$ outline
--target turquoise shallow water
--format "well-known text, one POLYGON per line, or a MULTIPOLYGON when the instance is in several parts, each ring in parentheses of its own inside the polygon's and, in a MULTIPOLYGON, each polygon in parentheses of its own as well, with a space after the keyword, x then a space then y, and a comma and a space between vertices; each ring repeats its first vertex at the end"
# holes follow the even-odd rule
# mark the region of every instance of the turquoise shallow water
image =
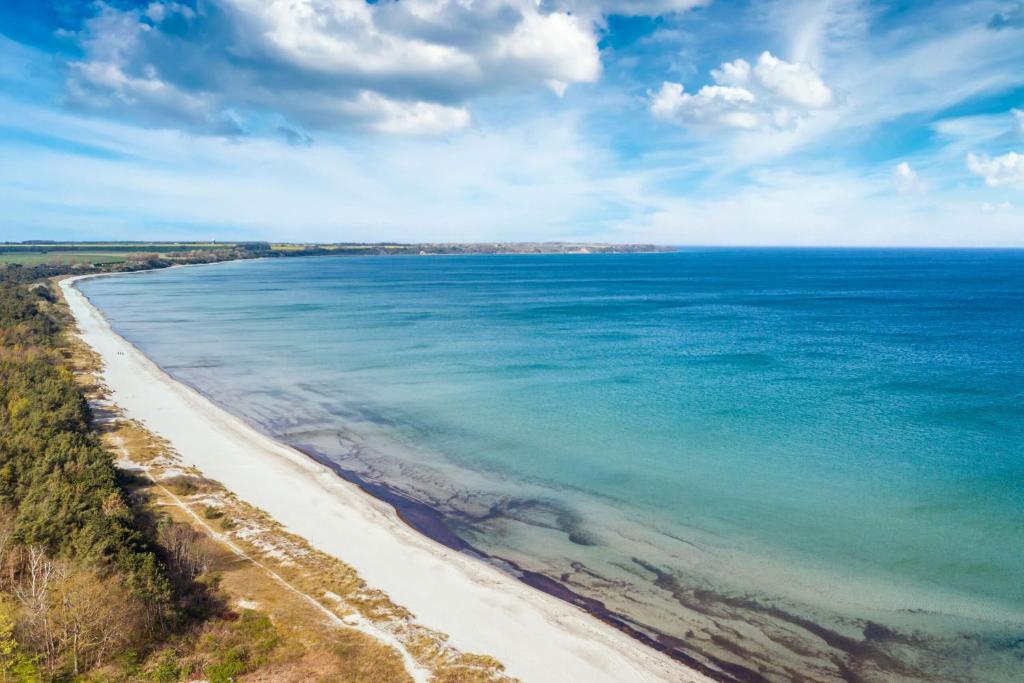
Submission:
POLYGON ((241 262, 84 281, 81 288, 125 336, 172 374, 258 426, 373 482, 380 482, 439 511, 452 531, 481 551, 558 580, 583 595, 600 599, 633 627, 730 678, 781 680, 1024 680, 1024 251, 689 250, 657 255, 418 257, 322 257, 241 262))

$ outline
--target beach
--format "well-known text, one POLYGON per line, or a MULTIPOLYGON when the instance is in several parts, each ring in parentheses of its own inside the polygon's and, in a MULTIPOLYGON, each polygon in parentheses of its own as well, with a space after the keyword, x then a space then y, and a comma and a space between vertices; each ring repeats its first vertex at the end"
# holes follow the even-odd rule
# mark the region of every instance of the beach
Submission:
POLYGON ((704 681, 708 678, 645 646, 576 607, 534 589, 482 562, 454 551, 411 530, 388 505, 369 496, 307 456, 260 433, 169 376, 112 329, 100 313, 75 286, 75 277, 60 283, 82 339, 103 359, 103 378, 114 404, 168 442, 184 466, 193 466, 307 541, 314 547, 349 564, 371 585, 411 611, 419 622, 448 634, 456 648, 495 656, 507 667, 508 673, 525 681, 678 681, 704 681))

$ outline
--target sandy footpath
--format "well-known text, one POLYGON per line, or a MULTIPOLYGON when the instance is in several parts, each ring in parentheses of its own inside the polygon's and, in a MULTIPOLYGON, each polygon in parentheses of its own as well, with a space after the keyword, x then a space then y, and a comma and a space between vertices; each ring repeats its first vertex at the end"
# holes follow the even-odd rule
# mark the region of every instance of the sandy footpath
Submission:
POLYGON ((410 609, 421 624, 448 634, 456 648, 498 657, 510 673, 528 683, 618 683, 668 681, 683 682, 711 680, 638 643, 577 608, 527 586, 481 562, 455 552, 415 532, 400 521, 391 507, 369 496, 303 454, 260 433, 169 376, 113 330, 99 312, 74 285, 75 277, 60 282, 84 341, 100 355, 104 364, 103 376, 114 404, 169 442, 185 465, 192 465, 318 548, 354 567, 370 586, 385 591, 393 601, 410 609))

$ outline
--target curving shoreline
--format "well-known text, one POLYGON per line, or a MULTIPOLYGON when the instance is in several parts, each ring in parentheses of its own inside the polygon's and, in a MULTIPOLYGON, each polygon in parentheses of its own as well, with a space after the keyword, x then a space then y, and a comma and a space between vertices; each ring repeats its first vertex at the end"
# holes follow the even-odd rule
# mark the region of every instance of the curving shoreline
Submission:
POLYGON ((753 670, 705 655, 718 669, 713 668, 696 657, 690 655, 686 642, 653 629, 641 630, 622 615, 609 608, 600 600, 577 592, 564 583, 541 573, 525 569, 510 559, 490 554, 470 544, 452 530, 441 513, 429 505, 414 499, 387 484, 368 480, 353 471, 346 469, 314 450, 296 446, 294 447, 372 497, 391 506, 400 520, 415 531, 454 551, 488 561, 496 562, 511 572, 518 581, 537 590, 577 607, 636 641, 665 655, 714 681, 758 681, 762 679, 753 670))
POLYGON ((654 650, 572 605, 412 530, 389 505, 367 494, 317 461, 260 433, 169 376, 111 328, 103 316, 74 285, 78 277, 60 282, 69 307, 77 322, 81 338, 104 360, 104 378, 116 405, 170 443, 185 464, 194 466, 320 549, 349 563, 371 584, 411 610, 419 620, 448 634, 457 648, 494 655, 506 665, 509 673, 526 681, 706 681, 710 678, 654 650))

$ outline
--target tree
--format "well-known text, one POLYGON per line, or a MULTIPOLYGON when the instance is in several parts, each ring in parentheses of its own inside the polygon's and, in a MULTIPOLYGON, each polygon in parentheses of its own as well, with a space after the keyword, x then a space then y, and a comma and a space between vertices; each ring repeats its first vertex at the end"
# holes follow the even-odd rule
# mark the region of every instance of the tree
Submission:
POLYGON ((158 542, 167 554, 167 562, 171 569, 176 572, 183 581, 192 582, 208 569, 211 559, 211 554, 205 537, 187 525, 168 521, 160 525, 158 536, 158 542))
POLYGON ((139 612, 136 601, 126 598, 111 579, 103 580, 90 570, 73 570, 67 563, 58 566, 51 597, 50 609, 52 613, 53 633, 56 644, 55 651, 58 661, 75 674, 101 664, 112 654, 122 649, 131 642, 139 621, 139 612))

